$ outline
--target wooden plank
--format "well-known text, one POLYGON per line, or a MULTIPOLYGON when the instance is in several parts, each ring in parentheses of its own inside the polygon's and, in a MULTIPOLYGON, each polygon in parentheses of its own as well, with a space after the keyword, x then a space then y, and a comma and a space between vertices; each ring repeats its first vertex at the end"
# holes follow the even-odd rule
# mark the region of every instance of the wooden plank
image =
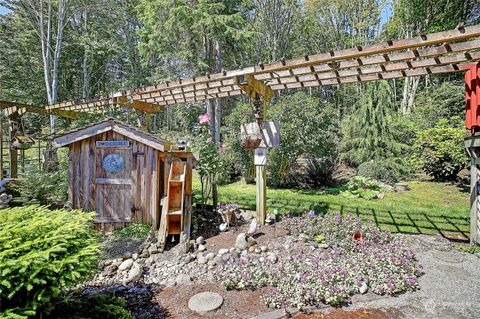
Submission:
POLYGON ((80 160, 81 170, 82 196, 83 194, 82 203, 83 201, 82 207, 86 212, 91 210, 90 206, 90 202, 91 192, 90 185, 92 176, 92 172, 90 170, 90 162, 89 158, 90 154, 89 146, 91 142, 90 140, 84 140, 78 143, 82 146, 81 147, 82 151, 80 160))
POLYGON ((132 179, 130 178, 95 178, 95 184, 100 184, 119 185, 132 185, 132 179))
POLYGON ((66 118, 72 119, 76 119, 79 117, 79 113, 71 111, 55 109, 49 110, 46 107, 26 104, 24 103, 12 102, 0 100, 0 109, 4 109, 7 116, 17 113, 20 115, 26 112, 36 113, 41 114, 51 114, 66 118))
POLYGON ((97 124, 81 129, 66 134, 58 137, 53 140, 53 147, 60 147, 80 141, 111 130, 112 126, 111 121, 104 121, 97 124))
POLYGON ((117 122, 113 126, 114 131, 123 135, 131 139, 144 144, 150 147, 152 147, 162 152, 163 152, 170 147, 170 142, 165 140, 161 140, 152 136, 151 135, 129 127, 117 122))
POLYGON ((70 204, 73 208, 74 201, 74 197, 75 191, 74 186, 75 182, 74 169, 75 165, 74 156, 73 144, 69 146, 68 163, 68 200, 70 204))

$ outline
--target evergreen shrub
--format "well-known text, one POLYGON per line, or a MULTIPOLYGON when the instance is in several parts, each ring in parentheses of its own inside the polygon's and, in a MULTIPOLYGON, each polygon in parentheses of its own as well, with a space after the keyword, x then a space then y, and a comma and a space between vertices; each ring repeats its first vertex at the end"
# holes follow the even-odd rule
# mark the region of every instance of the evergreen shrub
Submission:
POLYGON ((97 237, 92 221, 95 213, 85 213, 81 211, 51 210, 43 206, 33 205, 0 210, 0 318, 26 318, 49 310, 53 298, 59 296, 63 288, 71 286, 85 279, 95 267, 100 248, 97 237))

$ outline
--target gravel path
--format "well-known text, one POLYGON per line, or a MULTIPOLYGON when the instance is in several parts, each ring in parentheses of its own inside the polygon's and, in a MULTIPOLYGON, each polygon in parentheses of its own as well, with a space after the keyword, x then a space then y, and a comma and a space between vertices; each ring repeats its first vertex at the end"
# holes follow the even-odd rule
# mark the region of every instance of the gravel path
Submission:
POLYGON ((357 295, 353 299, 350 309, 369 308, 397 309, 406 318, 433 318, 437 319, 446 318, 480 318, 480 260, 477 256, 457 251, 450 242, 442 237, 421 235, 402 235, 417 252, 416 256, 423 265, 425 274, 419 280, 421 289, 417 291, 403 294, 395 297, 387 297, 377 296, 373 294, 357 295))

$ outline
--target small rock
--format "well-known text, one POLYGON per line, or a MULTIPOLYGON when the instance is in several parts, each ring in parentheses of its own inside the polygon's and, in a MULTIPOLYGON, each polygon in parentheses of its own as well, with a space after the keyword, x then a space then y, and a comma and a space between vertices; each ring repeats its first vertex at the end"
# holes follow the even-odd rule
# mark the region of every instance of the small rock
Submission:
POLYGON ((248 252, 251 253, 255 252, 255 247, 251 246, 250 248, 249 246, 248 252))
POLYGON ((104 266, 110 266, 112 264, 112 260, 105 260, 104 262, 104 266))
POLYGON ((209 260, 207 264, 209 265, 207 266, 215 266, 216 264, 216 260, 209 260))
POLYGON ((365 294, 368 290, 368 285, 364 282, 359 289, 359 291, 361 294, 365 294))
POLYGON ((317 246, 320 248, 325 249, 329 248, 329 245, 325 243, 322 243, 317 246))
POLYGON ((220 223, 219 230, 222 232, 224 232, 228 230, 228 225, 226 223, 222 223, 221 225, 220 223))
POLYGON ((204 244, 204 238, 201 236, 200 236, 196 239, 196 243, 199 245, 204 244))
POLYGON ((247 233, 247 235, 252 236, 256 233, 257 229, 257 221, 255 217, 254 220, 253 218, 250 224, 249 229, 247 233))
POLYGON ((304 242, 307 242, 309 238, 306 234, 300 234, 298 237, 298 239, 304 242))
POLYGON ((139 254, 137 253, 133 253, 132 255, 132 259, 135 260, 137 260, 139 256, 139 254))
POLYGON ((218 252, 218 255, 222 256, 223 255, 228 253, 229 251, 228 249, 222 248, 224 249, 220 249, 218 252))
POLYGON ((128 259, 124 261, 118 266, 118 270, 120 271, 124 271, 127 270, 131 268, 134 262, 133 259, 128 259))
POLYGON ((139 255, 139 258, 148 258, 149 254, 147 253, 143 253, 139 255))
POLYGON ((267 252, 268 251, 268 247, 266 246, 261 246, 260 248, 262 252, 267 252))
POLYGON ((225 254, 221 256, 221 258, 224 262, 228 262, 226 261, 230 260, 231 257, 230 254, 225 254))
POLYGON ((262 252, 260 248, 258 247, 257 246, 254 250, 254 251, 256 254, 260 254, 262 252))
POLYGON ((207 249, 205 245, 201 244, 199 244, 198 249, 199 252, 202 252, 206 250, 207 249))
POLYGON ((191 284, 192 280, 192 279, 189 275, 183 274, 179 274, 181 275, 178 275, 175 281, 176 283, 176 285, 187 285, 191 284))
POLYGON ((198 257, 197 260, 198 264, 205 264, 209 261, 208 260, 207 258, 202 256, 203 257, 198 257))
POLYGON ((278 261, 278 258, 276 254, 274 253, 269 253, 267 256, 267 258, 270 262, 275 263, 278 261))
POLYGON ((253 246, 257 244, 257 242, 254 238, 249 236, 248 238, 247 236, 247 242, 249 247, 253 246))
POLYGON ((124 253, 122 257, 124 259, 122 260, 131 259, 132 257, 132 253, 128 251, 124 253))
POLYGON ((248 245, 248 243, 246 239, 246 235, 244 233, 240 233, 237 237, 235 244, 235 247, 238 249, 242 251, 247 249, 248 245))
POLYGON ((214 253, 210 253, 206 255, 206 258, 209 260, 213 260, 215 256, 215 254, 214 253))
POLYGON ((185 258, 185 262, 186 264, 190 263, 193 259, 191 255, 187 255, 185 258))

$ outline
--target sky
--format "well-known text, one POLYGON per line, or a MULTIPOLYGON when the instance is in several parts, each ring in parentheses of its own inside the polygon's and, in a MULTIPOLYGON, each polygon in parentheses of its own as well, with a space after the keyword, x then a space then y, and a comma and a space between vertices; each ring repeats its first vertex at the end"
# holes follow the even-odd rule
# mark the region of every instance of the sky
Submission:
POLYGON ((0 15, 2 15, 8 12, 8 9, 4 8, 5 7, 0 6, 0 15))

